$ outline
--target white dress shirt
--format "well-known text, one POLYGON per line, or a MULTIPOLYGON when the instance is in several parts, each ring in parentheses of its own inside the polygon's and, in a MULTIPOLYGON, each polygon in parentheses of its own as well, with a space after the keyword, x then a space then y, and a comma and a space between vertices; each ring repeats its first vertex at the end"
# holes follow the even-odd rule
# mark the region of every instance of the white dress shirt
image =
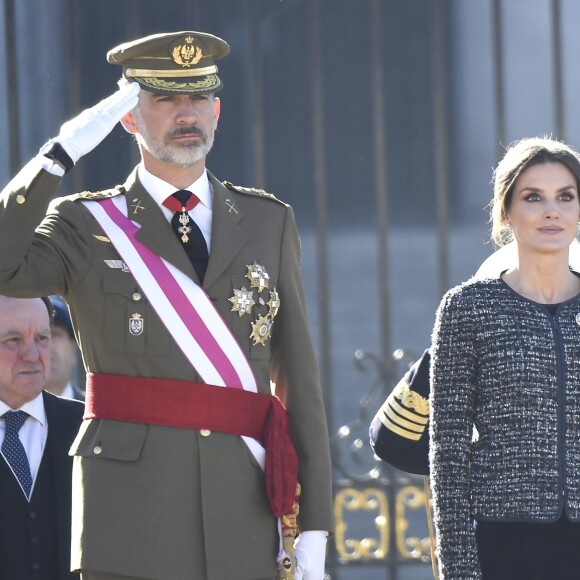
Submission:
MULTIPOLYGON (((189 213, 190 217, 193 219, 200 229, 207 243, 208 251, 210 250, 211 236, 212 210, 212 191, 206 169, 203 174, 194 182, 184 189, 196 195, 200 201, 189 213)), ((142 162, 138 168, 138 176, 141 183, 146 190, 158 204, 161 208, 169 223, 175 213, 161 204, 171 195, 177 191, 175 187, 150 173, 145 167, 142 162)))
POLYGON ((27 455, 30 466, 33 485, 32 490, 34 489, 34 485, 46 443, 48 431, 48 427, 42 392, 37 397, 26 403, 18 409, 13 409, 0 400, 0 447, 4 439, 5 429, 5 421, 1 416, 11 410, 22 410, 29 414, 29 416, 24 423, 19 432, 19 437, 27 455))

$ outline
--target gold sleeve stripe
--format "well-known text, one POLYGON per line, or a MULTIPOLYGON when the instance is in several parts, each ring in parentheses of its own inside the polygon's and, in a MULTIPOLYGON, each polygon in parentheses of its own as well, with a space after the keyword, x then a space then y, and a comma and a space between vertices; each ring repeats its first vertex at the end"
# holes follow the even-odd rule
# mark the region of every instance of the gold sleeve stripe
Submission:
POLYGON ((422 415, 409 410, 401 405, 395 398, 389 401, 389 407, 395 411, 398 414, 413 422, 417 423, 421 425, 425 425, 428 423, 429 417, 428 415, 422 415))
POLYGON ((384 416, 388 418, 392 422, 410 431, 418 433, 422 433, 425 429, 425 425, 421 425, 416 423, 412 421, 408 421, 398 415, 394 412, 392 408, 388 408, 384 410, 384 416))
POLYGON ((404 438, 416 441, 420 440, 422 433, 418 434, 408 431, 399 427, 395 424, 390 421, 388 417, 384 416, 382 419, 383 424, 391 431, 400 436, 404 438))

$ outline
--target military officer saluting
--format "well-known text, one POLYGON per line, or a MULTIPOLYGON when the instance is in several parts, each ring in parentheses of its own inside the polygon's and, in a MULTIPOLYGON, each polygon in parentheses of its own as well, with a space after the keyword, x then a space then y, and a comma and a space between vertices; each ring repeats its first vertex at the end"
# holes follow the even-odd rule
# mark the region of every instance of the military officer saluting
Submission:
POLYGON ((63 125, 60 131, 0 194, 0 293, 14 296, 63 295, 68 302, 87 373, 86 419, 70 452, 74 454, 72 567, 86 580, 133 578, 168 580, 210 580, 296 578, 322 580, 327 532, 332 529, 330 455, 317 366, 308 328, 300 270, 300 246, 292 209, 267 193, 220 182, 204 167, 220 114, 220 100, 214 95, 222 86, 215 63, 230 51, 226 42, 209 34, 189 31, 154 35, 121 45, 108 52, 108 61, 122 67, 121 90, 63 125), (119 121, 136 139, 142 160, 123 185, 101 192, 76 194, 51 201, 63 174, 102 141, 119 121))

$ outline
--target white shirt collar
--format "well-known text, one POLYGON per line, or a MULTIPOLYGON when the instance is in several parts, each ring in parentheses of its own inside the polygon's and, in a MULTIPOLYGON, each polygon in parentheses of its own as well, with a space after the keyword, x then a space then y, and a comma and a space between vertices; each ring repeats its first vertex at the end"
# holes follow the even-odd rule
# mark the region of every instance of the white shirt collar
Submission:
MULTIPOLYGON (((146 169, 143 163, 140 163, 138 167, 138 176, 143 186, 156 202, 161 206, 167 197, 176 192, 176 187, 155 176, 146 169)), ((195 194, 206 208, 211 209, 212 205, 212 195, 207 170, 204 169, 202 175, 185 189, 195 194)))
POLYGON ((39 422, 42 426, 46 425, 46 416, 42 392, 32 400, 26 403, 18 409, 13 409, 1 400, 0 403, 0 416, 1 416, 8 411, 13 410, 20 410, 24 411, 39 422))

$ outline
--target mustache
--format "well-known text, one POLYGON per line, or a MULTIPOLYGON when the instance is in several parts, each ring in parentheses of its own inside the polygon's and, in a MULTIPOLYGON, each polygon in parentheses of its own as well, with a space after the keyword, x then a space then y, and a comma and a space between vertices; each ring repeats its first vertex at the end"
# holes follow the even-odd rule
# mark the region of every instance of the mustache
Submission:
POLYGON ((191 135, 199 137, 205 140, 206 139, 206 135, 204 131, 198 127, 194 125, 186 127, 181 127, 171 132, 166 137, 170 139, 174 137, 187 136, 191 135))

